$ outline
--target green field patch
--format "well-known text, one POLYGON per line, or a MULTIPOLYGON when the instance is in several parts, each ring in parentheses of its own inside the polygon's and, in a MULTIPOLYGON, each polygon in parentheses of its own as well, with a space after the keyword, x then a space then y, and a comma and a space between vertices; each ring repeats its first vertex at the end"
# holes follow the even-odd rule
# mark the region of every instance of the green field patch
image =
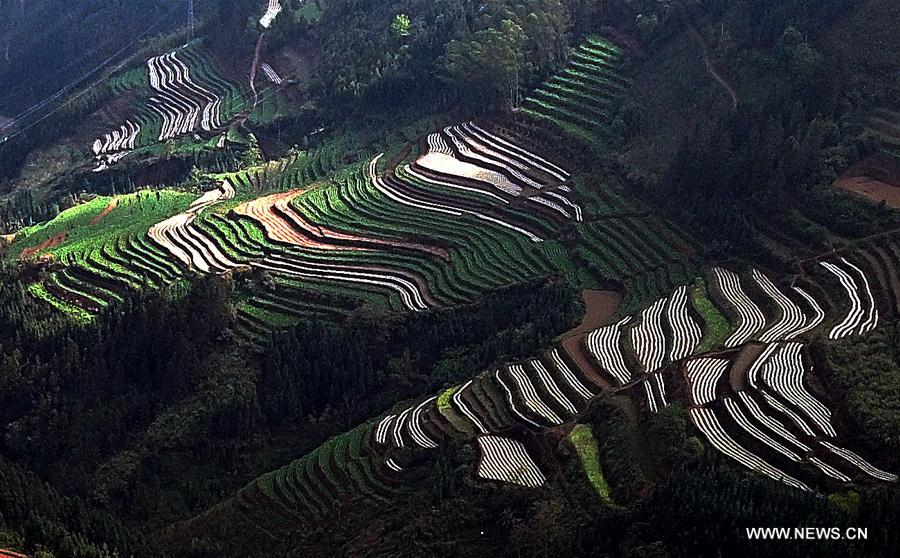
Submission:
POLYGON ((731 333, 731 326, 727 319, 715 306, 710 300, 704 284, 698 280, 692 293, 692 298, 695 309, 701 314, 705 323, 705 333, 700 345, 695 352, 700 353, 707 352, 717 347, 721 346, 731 333))
POLYGON ((108 207, 113 197, 101 196, 66 210, 47 223, 26 229, 19 233, 8 254, 9 259, 18 258, 24 249, 36 247, 59 234, 67 234, 65 241, 47 250, 61 260, 70 253, 84 253, 115 241, 121 236, 133 233, 144 233, 155 224, 185 210, 198 195, 192 193, 170 190, 144 191, 118 196, 118 206, 95 223, 91 222, 108 207))
POLYGON ((608 483, 604 476, 600 465, 598 444, 593 435, 590 425, 582 424, 576 424, 571 431, 568 438, 577 453, 589 481, 603 501, 609 506, 615 506, 608 483))
POLYGON ((31 295, 47 303, 61 312, 71 317, 76 321, 83 324, 89 323, 93 320, 93 316, 85 310, 69 304, 55 297, 47 291, 43 284, 39 283, 34 283, 26 287, 31 295))

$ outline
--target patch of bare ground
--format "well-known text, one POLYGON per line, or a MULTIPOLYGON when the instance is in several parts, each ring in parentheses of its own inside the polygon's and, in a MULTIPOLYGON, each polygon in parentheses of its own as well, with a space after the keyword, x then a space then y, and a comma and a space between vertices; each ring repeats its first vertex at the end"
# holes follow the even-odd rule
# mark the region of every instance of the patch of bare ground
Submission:
POLYGON ((760 355, 764 349, 764 345, 760 344, 749 344, 742 348, 733 362, 730 371, 730 381, 732 390, 736 392, 748 389, 747 374, 750 368, 760 355))
POLYGON ((614 386, 600 374, 598 372, 588 356, 586 348, 584 345, 584 336, 572 336, 563 340, 562 345, 564 350, 584 375, 593 383, 601 387, 605 390, 613 390, 614 386))
POLYGON ((607 390, 615 389, 595 367, 588 355, 584 340, 586 334, 603 326, 610 324, 622 301, 622 294, 615 291, 606 291, 586 289, 581 292, 586 308, 585 315, 580 325, 566 333, 562 341, 562 346, 564 350, 585 376, 597 385, 607 390))
POLYGON ((28 259, 38 254, 43 251, 48 250, 60 244, 66 240, 68 236, 68 232, 63 232, 49 238, 36 246, 24 249, 21 253, 20 258, 21 260, 28 259))
POLYGON ((586 310, 584 318, 579 326, 565 334, 566 337, 582 335, 609 324, 612 320, 621 303, 623 298, 622 294, 616 291, 584 289, 581 294, 586 310))
POLYGON ((282 49, 276 55, 276 70, 281 69, 285 74, 285 76, 294 79, 302 88, 306 89, 312 77, 312 67, 315 61, 315 45, 307 41, 298 43, 282 49))
POLYGON ((872 156, 850 167, 835 183, 836 187, 865 198, 875 203, 885 202, 889 206, 900 209, 900 163, 886 156, 872 156))
POLYGON ((643 48, 639 40, 633 35, 620 30, 614 27, 608 26, 603 26, 600 30, 603 35, 612 39, 613 42, 625 47, 639 57, 642 58, 646 57, 646 52, 643 48))

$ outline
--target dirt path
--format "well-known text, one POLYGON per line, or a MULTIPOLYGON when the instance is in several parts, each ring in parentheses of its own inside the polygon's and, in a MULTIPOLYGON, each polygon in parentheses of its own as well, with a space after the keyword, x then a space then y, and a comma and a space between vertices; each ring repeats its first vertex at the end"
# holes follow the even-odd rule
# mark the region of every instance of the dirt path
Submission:
POLYGON ((95 225, 102 219, 108 215, 118 206, 120 198, 118 196, 113 198, 105 209, 91 220, 89 224, 91 225, 95 225))
POLYGON ((258 92, 255 85, 255 81, 260 58, 261 53, 267 32, 263 32, 259 38, 256 45, 254 57, 250 71, 250 86, 254 96, 254 101, 253 106, 254 108, 258 105, 259 97, 258 92))
POLYGON ((707 71, 726 91, 731 98, 733 109, 736 109, 740 102, 738 94, 735 90, 719 73, 713 64, 710 58, 707 46, 701 35, 694 25, 690 22, 689 27, 689 32, 697 41, 701 47, 701 54, 707 71))
MULTIPOLYGON (((797 258, 790 262, 797 266, 801 275, 807 275, 802 267, 806 262, 817 261, 833 255, 848 251, 852 251, 853 247, 848 244, 841 246, 833 246, 831 250, 826 251, 806 258, 797 258)), ((900 233, 900 229, 892 229, 890 230, 881 232, 853 240, 854 244, 858 245, 867 242, 874 241, 878 239, 892 236, 900 233)))
POLYGON ((45 250, 50 249, 60 244, 66 240, 68 236, 68 232, 62 232, 48 239, 36 246, 24 249, 20 255, 20 260, 28 259, 45 250))

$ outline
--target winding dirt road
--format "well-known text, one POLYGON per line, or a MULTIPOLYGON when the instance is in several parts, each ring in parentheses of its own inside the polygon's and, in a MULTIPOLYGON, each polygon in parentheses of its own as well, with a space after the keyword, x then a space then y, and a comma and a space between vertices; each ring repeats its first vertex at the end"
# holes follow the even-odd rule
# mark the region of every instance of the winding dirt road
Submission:
POLYGON ((719 73, 713 64, 710 58, 707 46, 705 42, 696 27, 692 23, 688 25, 691 36, 701 45, 701 54, 707 71, 726 91, 732 99, 732 108, 736 110, 740 102, 739 96, 735 90, 719 73))

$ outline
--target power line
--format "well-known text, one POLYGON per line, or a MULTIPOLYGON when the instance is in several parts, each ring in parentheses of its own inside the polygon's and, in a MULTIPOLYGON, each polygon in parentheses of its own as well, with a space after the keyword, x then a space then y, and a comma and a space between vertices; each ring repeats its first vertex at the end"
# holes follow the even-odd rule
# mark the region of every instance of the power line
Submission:
POLYGON ((189 31, 189 42, 194 40, 194 17, 193 0, 188 0, 188 19, 189 19, 188 23, 189 31))
MULTIPOLYGON (((28 115, 43 107, 63 95, 69 90, 106 66, 121 54, 135 44, 172 14, 172 8, 127 45, 105 60, 98 66, 71 83, 49 98, 39 103, 20 114, 10 122, 5 125, 0 126, 0 131, 11 128, 28 115)), ((20 135, 73 102, 104 81, 105 77, 100 79, 55 109, 9 136, 0 138, 0 145, 20 135)), ((128 60, 120 63, 113 71, 120 69, 128 60)))

